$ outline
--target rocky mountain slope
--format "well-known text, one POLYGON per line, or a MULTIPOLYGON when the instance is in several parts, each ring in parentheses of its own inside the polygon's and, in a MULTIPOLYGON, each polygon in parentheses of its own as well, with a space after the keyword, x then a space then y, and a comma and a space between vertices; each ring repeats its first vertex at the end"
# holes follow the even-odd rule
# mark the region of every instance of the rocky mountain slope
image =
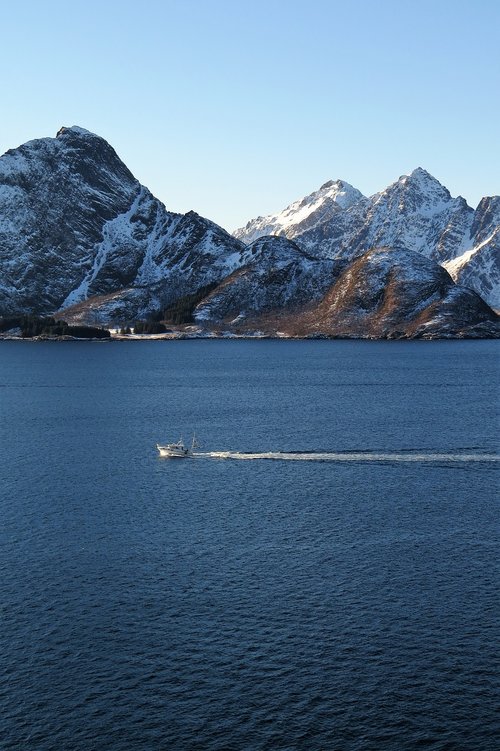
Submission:
POLYGON ((137 181, 105 140, 79 127, 61 128, 56 137, 32 141, 0 157, 0 313, 9 314, 26 311, 50 313, 90 299, 94 320, 118 317, 138 317, 192 289, 227 276, 238 263, 243 246, 220 227, 192 212, 182 215, 172 213, 137 181))
POLYGON ((338 336, 381 338, 428 338, 454 336, 472 337, 484 335, 498 327, 497 317, 474 291, 455 284, 449 275, 440 265, 416 252, 397 248, 375 248, 366 252, 347 267, 335 282, 318 306, 297 322, 303 326, 308 325, 309 331, 338 336))
POLYGON ((328 259, 318 259, 307 255, 294 243, 285 238, 267 236, 256 240, 241 257, 242 266, 230 275, 204 300, 196 308, 195 319, 200 324, 238 324, 241 328, 260 316, 272 314, 278 319, 283 311, 300 310, 312 302, 320 299, 329 287, 339 270, 339 263, 328 259))
MULTIPOLYGON (((447 189, 426 171, 419 167, 409 175, 404 175, 386 189, 368 199, 360 196, 345 206, 326 207, 320 219, 308 228, 300 221, 300 200, 284 211, 287 223, 286 234, 310 254, 330 258, 353 258, 376 246, 402 247, 415 251, 446 266, 458 281, 472 287, 493 306, 500 307, 500 261, 495 238, 500 225, 498 213, 498 197, 482 199, 475 212, 462 197, 453 198, 447 189), (460 258, 461 262, 451 263, 460 258)), ((260 229, 269 227, 268 217, 250 222, 235 234, 246 242, 255 239, 260 229)), ((271 226, 271 234, 282 234, 283 230, 281 224, 278 231, 271 226)))
MULTIPOLYGON (((451 256, 456 265, 449 271, 460 279, 491 252, 491 268, 498 248, 498 199, 484 199, 475 213, 460 199, 455 199, 428 174, 420 170, 369 200, 344 182, 329 183, 273 220, 272 229, 281 235, 264 236, 247 245, 193 211, 183 215, 170 212, 131 173, 105 140, 77 126, 60 130, 56 137, 32 141, 0 157, 0 318, 24 313, 59 316, 71 323, 122 325, 153 317, 157 322, 166 308, 187 305, 199 331, 261 332, 298 336, 498 336, 498 319, 476 294, 456 284, 437 262, 451 256), (466 236, 477 238, 478 248, 469 253, 466 236), (372 249, 388 236, 390 249, 372 249), (297 233, 294 241, 285 236, 297 233)), ((490 267, 483 262, 484 286, 491 278, 490 267)))
POLYGON ((209 328, 228 328, 243 334, 253 327, 271 335, 278 331, 289 336, 326 336, 368 338, 396 338, 479 337, 500 334, 498 317, 474 291, 456 284, 440 265, 416 252, 401 248, 374 248, 352 261, 320 259, 301 255, 300 247, 284 238, 275 238, 272 249, 279 251, 279 262, 274 261, 270 246, 274 238, 261 238, 251 245, 246 258, 247 264, 224 280, 196 309, 195 318, 198 323, 209 328), (283 290, 296 287, 302 290, 307 289, 307 295, 284 297, 283 290), (279 297, 271 289, 278 277, 279 297), (260 258, 262 252, 265 258, 264 264, 260 258))

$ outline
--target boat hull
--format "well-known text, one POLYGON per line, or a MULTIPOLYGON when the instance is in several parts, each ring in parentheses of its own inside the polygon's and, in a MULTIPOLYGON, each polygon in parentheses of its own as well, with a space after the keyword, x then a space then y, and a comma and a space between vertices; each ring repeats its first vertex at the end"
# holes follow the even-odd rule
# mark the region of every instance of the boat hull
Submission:
POLYGON ((157 445, 157 449, 161 458, 186 458, 190 453, 189 449, 185 448, 176 448, 167 446, 163 446, 157 445))

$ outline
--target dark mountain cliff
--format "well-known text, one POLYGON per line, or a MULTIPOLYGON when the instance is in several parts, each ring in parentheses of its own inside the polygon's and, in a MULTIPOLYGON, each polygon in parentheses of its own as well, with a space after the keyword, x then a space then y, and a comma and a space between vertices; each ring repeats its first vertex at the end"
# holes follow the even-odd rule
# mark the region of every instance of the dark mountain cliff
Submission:
MULTIPOLYGON (((137 181, 105 140, 78 127, 60 129, 56 137, 36 140, 8 152, 0 158, 0 309, 4 314, 28 311, 50 313, 93 297, 122 291, 126 301, 128 289, 142 289, 142 295, 132 294, 134 310, 128 310, 123 302, 121 314, 131 316, 147 312, 151 305, 168 302, 192 287, 227 276, 237 261, 243 246, 221 228, 193 212, 183 215, 168 212, 162 203, 137 181)), ((93 314, 99 315, 97 304, 93 314)))

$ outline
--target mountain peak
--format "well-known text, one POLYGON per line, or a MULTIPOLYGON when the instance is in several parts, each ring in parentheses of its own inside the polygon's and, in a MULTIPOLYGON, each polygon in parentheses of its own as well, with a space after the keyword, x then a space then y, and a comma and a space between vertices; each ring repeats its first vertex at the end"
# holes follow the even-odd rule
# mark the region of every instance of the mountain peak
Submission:
POLYGON ((248 222, 246 226, 235 231, 234 236, 248 243, 254 242, 257 238, 267 235, 283 235, 291 239, 304 231, 329 218, 339 211, 346 209, 364 198, 361 192, 343 180, 328 180, 317 190, 301 199, 297 200, 281 211, 264 217, 260 216, 248 222))
POLYGON ((428 179, 435 180, 435 179, 428 171, 421 167, 417 167, 410 173, 409 177, 418 178, 420 179, 424 178, 428 179))
POLYGON ((328 192, 330 198, 340 207, 345 209, 355 203, 363 197, 362 193, 346 181, 339 179, 335 181, 331 180, 324 184, 317 193, 324 191, 328 192))
POLYGON ((331 179, 322 184, 318 192, 332 188, 342 189, 344 187, 353 187, 346 183, 342 180, 338 179, 334 181, 331 179))
POLYGON ((420 190, 425 191, 429 189, 443 191, 450 197, 449 191, 441 184, 439 180, 426 170, 421 167, 418 167, 408 174, 402 175, 394 185, 399 185, 416 187, 420 190))
POLYGON ((372 198, 376 204, 384 203, 388 200, 397 200, 399 212, 403 207, 402 200, 407 208, 411 206, 418 212, 425 204, 435 212, 442 209, 444 205, 454 200, 446 187, 441 184, 436 178, 423 168, 418 167, 410 173, 401 175, 398 180, 379 193, 375 194, 372 198))
POLYGON ((70 134, 80 136, 96 136, 93 133, 79 126, 74 125, 69 127, 63 125, 56 134, 56 138, 66 135, 70 134))
POLYGON ((418 167, 407 173, 401 175, 393 185, 441 185, 441 183, 430 173, 422 167, 418 167))

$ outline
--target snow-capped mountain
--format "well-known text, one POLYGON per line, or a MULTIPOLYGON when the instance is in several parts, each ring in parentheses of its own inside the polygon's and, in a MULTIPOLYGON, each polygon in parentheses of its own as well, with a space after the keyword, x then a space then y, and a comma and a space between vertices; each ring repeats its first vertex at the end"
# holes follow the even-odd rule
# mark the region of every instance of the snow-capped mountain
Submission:
POLYGON ((92 317, 99 321, 101 305, 107 318, 135 318, 207 283, 227 276, 239 262, 242 244, 218 226, 192 212, 182 215, 172 213, 137 181, 105 140, 77 126, 61 129, 55 138, 45 138, 29 142, 0 156, 0 312, 7 314, 35 310, 39 313, 50 313, 92 298, 92 317))
MULTIPOLYGON (((425 170, 417 168, 411 174, 402 176, 386 189, 367 199, 360 195, 347 205, 326 213, 309 228, 293 220, 293 206, 300 206, 300 201, 286 209, 288 225, 294 228, 293 238, 304 250, 313 255, 331 258, 354 258, 374 247, 402 247, 412 250, 447 266, 456 278, 472 287, 492 305, 499 307, 500 261, 494 243, 483 236, 486 232, 493 236, 499 225, 497 211, 491 205, 496 199, 483 199, 475 213, 462 197, 452 197, 447 189, 425 170), (463 262, 456 267, 448 264, 460 257, 463 262)), ((238 237, 247 241, 248 235, 239 230, 238 237)), ((254 230, 254 221, 246 225, 250 230, 254 230)))
MULTIPOLYGON (((376 246, 402 247, 418 252, 438 262, 454 257, 462 251, 468 239, 473 219, 473 211, 462 197, 452 198, 448 190, 425 170, 418 168, 409 175, 402 176, 385 190, 371 197, 370 202, 364 215, 362 227, 358 227, 359 213, 354 222, 353 231, 348 241, 350 246, 349 251, 355 250, 354 254, 376 246)), ((348 249, 344 241, 344 252, 348 249)))
POLYGON ((358 190, 342 180, 326 182, 316 191, 305 197, 294 202, 282 211, 265 217, 259 217, 248 222, 246 226, 235 231, 234 236, 250 244, 260 237, 268 235, 282 235, 292 239, 303 232, 327 220, 342 209, 346 209, 364 197, 358 190))
POLYGON ((483 266, 484 286, 490 278, 498 243, 499 198, 484 199, 474 214, 461 198, 456 199, 421 169, 368 200, 346 183, 326 183, 320 190, 288 208, 272 225, 281 235, 261 236, 249 246, 193 211, 183 215, 170 212, 132 174, 105 140, 77 126, 60 130, 56 137, 33 140, 0 156, 0 317, 8 318, 23 313, 58 314, 69 322, 122 324, 158 316, 173 303, 189 303, 198 327, 206 331, 227 330, 245 334, 257 329, 272 335, 402 337, 425 336, 498 336, 498 318, 475 293, 455 284, 448 273, 433 260, 456 259, 453 272, 458 279, 491 253, 490 265, 483 266), (373 248, 388 237, 390 248, 373 248), (285 235, 297 233, 294 242, 285 235))

